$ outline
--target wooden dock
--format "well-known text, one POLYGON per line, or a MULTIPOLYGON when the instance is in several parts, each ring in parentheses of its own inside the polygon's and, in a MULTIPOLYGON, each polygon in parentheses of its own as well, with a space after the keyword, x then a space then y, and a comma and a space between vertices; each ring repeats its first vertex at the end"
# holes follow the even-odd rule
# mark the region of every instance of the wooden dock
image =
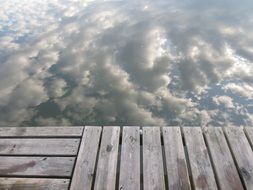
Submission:
POLYGON ((231 127, 222 128, 218 127, 203 128, 199 127, 98 127, 85 126, 87 127, 4 127, 0 128, 0 190, 98 190, 162 190, 166 189, 173 190, 244 190, 242 189, 253 190, 253 128, 231 127))

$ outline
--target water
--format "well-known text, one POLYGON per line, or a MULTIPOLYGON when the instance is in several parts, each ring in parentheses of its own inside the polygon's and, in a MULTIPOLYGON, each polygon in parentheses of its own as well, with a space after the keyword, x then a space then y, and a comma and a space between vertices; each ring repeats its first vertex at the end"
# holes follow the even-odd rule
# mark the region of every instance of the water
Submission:
POLYGON ((194 125, 253 125, 253 0, 248 0, 181 0, 149 0, 145 1, 137 0, 38 0, 5 0, 0 2, 0 126, 41 125, 194 125))

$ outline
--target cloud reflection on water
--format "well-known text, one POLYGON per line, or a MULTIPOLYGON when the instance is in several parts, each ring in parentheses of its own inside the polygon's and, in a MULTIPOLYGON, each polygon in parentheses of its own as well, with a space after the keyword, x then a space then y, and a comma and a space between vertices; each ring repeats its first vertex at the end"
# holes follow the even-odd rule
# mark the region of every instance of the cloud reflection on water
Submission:
POLYGON ((19 125, 161 125, 253 125, 253 16, 251 12, 252 2, 248 0, 240 1, 202 1, 198 0, 170 1, 161 0, 157 1, 83 0, 55 0, 49 1, 37 0, 11 1, 0 1, 0 125, 8 126, 19 125))

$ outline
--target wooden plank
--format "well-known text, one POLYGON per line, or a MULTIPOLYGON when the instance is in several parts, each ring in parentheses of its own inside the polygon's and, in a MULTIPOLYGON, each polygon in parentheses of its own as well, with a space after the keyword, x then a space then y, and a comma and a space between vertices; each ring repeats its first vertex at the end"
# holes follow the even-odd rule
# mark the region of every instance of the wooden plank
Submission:
POLYGON ((0 178, 0 190, 67 190, 68 188, 69 183, 69 179, 53 179, 33 178, 0 178))
POLYGON ((245 132, 248 138, 252 148, 253 150, 253 127, 245 127, 245 132))
POLYGON ((165 189, 164 172, 163 165, 162 150, 161 143, 160 128, 158 127, 143 127, 143 182, 144 180, 143 185, 145 190, 155 190, 153 189, 161 190, 165 189))
POLYGON ((102 137, 98 163, 97 167, 95 183, 94 189, 97 190, 102 190, 100 189, 106 190, 110 190, 115 189, 116 181, 117 164, 118 156, 119 141, 120 133, 120 128, 118 127, 104 127, 102 137))
POLYGON ((120 166, 120 168, 119 189, 126 190, 136 190, 140 189, 140 127, 134 127, 132 126, 123 128, 122 143, 121 157, 120 166))
POLYGON ((237 163, 237 168, 239 171, 239 173, 245 186, 248 190, 252 190, 253 188, 253 152, 247 139, 244 133, 243 128, 239 127, 226 127, 225 129, 224 127, 225 132, 230 148, 235 159, 236 165, 237 163))
POLYGON ((184 149, 181 133, 180 127, 164 127, 163 130, 164 147, 165 151, 165 155, 167 170, 169 189, 178 190, 190 190, 191 188, 189 178, 184 149))
POLYGON ((67 127, 1 127, 0 130, 0 137, 80 137, 82 136, 83 128, 84 127, 69 127, 65 126, 67 127))
POLYGON ((200 127, 183 127, 183 131, 186 143, 187 150, 189 158, 190 166, 192 174, 193 186, 194 184, 195 190, 217 190, 217 184, 216 184, 214 175, 207 149, 205 145, 204 139, 202 133, 202 131, 200 127))
POLYGON ((44 139, 46 138, 40 139, 41 138, 33 139, 15 139, 12 138, 8 139, 0 139, 0 155, 76 155, 78 150, 80 139, 70 138, 72 139, 44 139))
POLYGON ((243 186, 242 185, 235 165, 224 135, 223 131, 221 127, 207 127, 203 129, 203 130, 206 137, 207 144, 210 151, 210 156, 211 156, 218 181, 217 181, 221 190, 243 190, 243 186))
POLYGON ((0 176, 5 176, 3 177, 10 176, 40 176, 61 177, 70 177, 73 167, 75 159, 74 157, 14 157, 0 156, 0 176))
POLYGON ((78 155, 74 172, 71 184, 70 190, 90 190, 92 185, 92 182, 94 175, 95 166, 97 154, 99 146, 100 137, 102 128, 100 127, 93 127, 89 126, 91 127, 85 127, 84 132, 81 143, 80 148, 78 155))

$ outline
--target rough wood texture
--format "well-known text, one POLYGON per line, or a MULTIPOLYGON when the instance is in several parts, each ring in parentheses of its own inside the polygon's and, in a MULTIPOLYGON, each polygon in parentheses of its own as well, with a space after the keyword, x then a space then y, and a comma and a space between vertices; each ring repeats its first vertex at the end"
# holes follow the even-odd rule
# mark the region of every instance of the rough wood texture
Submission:
POLYGON ((82 136, 83 128, 84 127, 71 127, 65 126, 67 127, 4 127, 0 128, 0 137, 80 137, 82 136))
POLYGON ((187 167, 184 150, 181 133, 180 127, 164 127, 163 130, 164 147, 165 151, 165 158, 166 162, 168 179, 169 185, 169 189, 178 190, 189 190, 191 189, 187 167))
POLYGON ((183 127, 183 130, 186 143, 187 150, 189 157, 190 165, 192 173, 193 182, 195 187, 195 190, 216 190, 218 189, 216 183, 213 171, 208 153, 208 151, 205 145, 204 139, 202 135, 202 131, 201 128, 197 127, 183 127))
POLYGON ((140 127, 123 127, 122 144, 121 155, 120 168, 119 189, 122 190, 139 190, 140 188, 140 127))
POLYGON ((71 175, 75 159, 74 157, 14 157, 0 156, 0 176, 38 176, 59 177, 70 177, 71 175))
POLYGON ((163 164, 162 151, 160 133, 160 128, 158 127, 143 127, 143 177, 144 183, 143 185, 145 190, 153 190, 155 189, 160 190, 164 190, 165 188, 164 173, 163 164))
POLYGON ((99 158, 97 167, 95 183, 94 190, 110 190, 115 189, 116 181, 117 164, 118 154, 119 142, 120 132, 120 128, 118 127, 104 127, 103 130, 101 145, 99 156, 99 158))
POLYGON ((67 190, 69 185, 69 179, 51 179, 33 178, 0 178, 0 190, 67 190))
POLYGON ((236 162, 239 173, 241 176, 245 185, 248 190, 252 190, 253 188, 253 152, 247 139, 244 133, 243 128, 239 127, 228 127, 224 128, 228 141, 230 147, 236 162))
POLYGON ((143 127, 141 132, 140 127, 123 127, 122 134, 122 144, 120 144, 120 127, 97 127, 88 126, 84 127, 22 127, 18 128, 12 127, 0 128, 0 190, 94 190, 141 190, 162 190, 166 189, 179 190, 217 190, 240 190, 244 189, 253 190, 253 128, 228 127, 218 128, 182 127, 143 127), (187 146, 184 147, 184 140, 187 146))
POLYGON ((71 184, 70 190, 90 190, 92 185, 92 181, 94 176, 95 169, 95 165, 98 149, 100 139, 101 131, 101 127, 85 127, 84 132, 81 143, 79 153, 77 158, 76 165, 73 176, 71 184))
POLYGON ((248 138, 252 148, 253 150, 253 127, 245 127, 245 132, 248 138))
POLYGON ((69 156, 78 154, 77 153, 80 139, 43 139, 38 139, 40 138, 32 139, 16 139, 10 138, 12 139, 0 139, 0 155, 71 155, 69 156))
POLYGON ((224 135, 223 131, 221 127, 210 127, 202 129, 204 132, 206 137, 208 148, 209 146, 210 154, 214 167, 217 177, 219 186, 221 190, 243 190, 243 186, 242 185, 236 168, 231 154, 224 135))

